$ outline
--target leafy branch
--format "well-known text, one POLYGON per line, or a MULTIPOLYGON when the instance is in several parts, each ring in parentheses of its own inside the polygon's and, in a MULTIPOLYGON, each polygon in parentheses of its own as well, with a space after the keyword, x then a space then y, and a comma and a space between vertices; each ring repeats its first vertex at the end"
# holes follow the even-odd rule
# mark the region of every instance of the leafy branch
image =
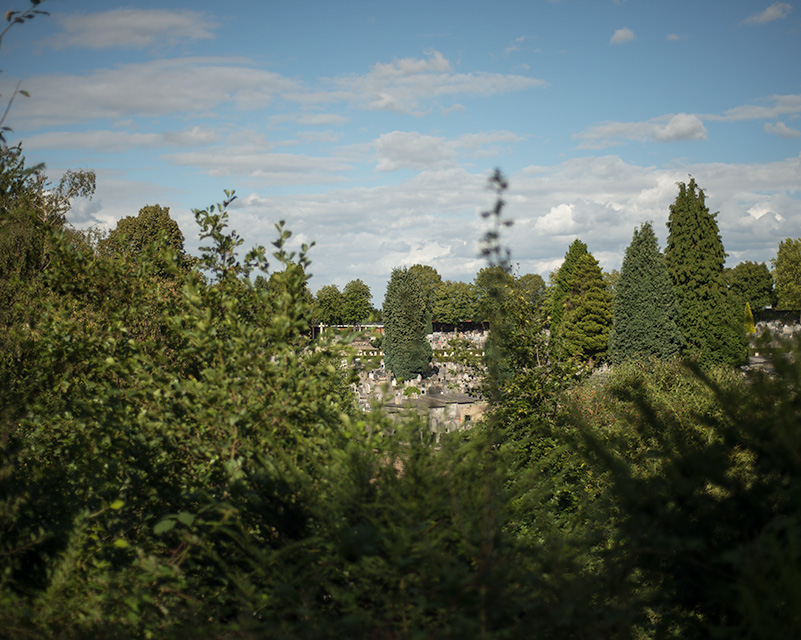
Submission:
MULTIPOLYGON (((5 17, 8 24, 0 33, 0 47, 2 44, 2 39, 14 25, 21 24, 32 19, 38 15, 49 15, 49 12, 37 9, 43 0, 30 0, 30 7, 22 11, 18 11, 10 10, 6 12, 5 17)), ((19 81, 16 86, 4 110, 2 117, 0 117, 0 144, 5 145, 6 142, 4 134, 13 130, 4 124, 10 111, 14 101, 17 95, 29 96, 28 92, 21 89, 21 81, 19 81)))

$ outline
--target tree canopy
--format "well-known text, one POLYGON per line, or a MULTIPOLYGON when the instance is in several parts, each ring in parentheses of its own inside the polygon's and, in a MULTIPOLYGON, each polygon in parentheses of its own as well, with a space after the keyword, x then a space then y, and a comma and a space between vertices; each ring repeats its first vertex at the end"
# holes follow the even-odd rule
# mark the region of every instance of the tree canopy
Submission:
POLYGON ((344 308, 344 302, 343 297, 337 286, 332 284, 323 286, 318 290, 315 301, 315 309, 314 313, 315 321, 327 325, 338 325, 343 323, 344 308))
POLYGON ((360 278, 347 283, 343 289, 342 316, 343 323, 352 325, 363 323, 368 321, 372 311, 372 295, 369 287, 360 278))
POLYGON ((795 310, 801 309, 801 238, 795 239, 787 238, 779 243, 777 255, 773 262, 775 282, 775 291, 778 309, 795 310))

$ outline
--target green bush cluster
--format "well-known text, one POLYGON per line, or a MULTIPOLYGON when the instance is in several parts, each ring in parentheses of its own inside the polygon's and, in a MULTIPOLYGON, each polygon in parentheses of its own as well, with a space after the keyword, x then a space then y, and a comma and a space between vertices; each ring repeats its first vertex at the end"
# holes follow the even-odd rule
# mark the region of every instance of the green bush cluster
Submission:
POLYGON ((446 435, 436 444, 424 418, 358 411, 345 349, 309 331, 313 301, 307 294, 308 246, 295 255, 286 248, 291 233, 278 223, 269 286, 257 286, 252 276, 267 269, 266 251, 259 247, 240 257, 241 239, 227 228, 227 201, 195 213, 206 248, 189 264, 163 233, 122 251, 51 225, 36 226, 39 268, 6 276, 5 284, 20 293, 15 307, 3 317, 0 378, 0 638, 539 638, 790 637, 799 628, 801 448, 801 360, 764 349, 776 372, 744 376, 729 367, 699 371, 675 361, 629 363, 590 378, 577 362, 554 357, 543 317, 522 287, 510 287, 502 264, 489 271, 486 302, 492 332, 481 369, 489 411, 470 431, 446 435))

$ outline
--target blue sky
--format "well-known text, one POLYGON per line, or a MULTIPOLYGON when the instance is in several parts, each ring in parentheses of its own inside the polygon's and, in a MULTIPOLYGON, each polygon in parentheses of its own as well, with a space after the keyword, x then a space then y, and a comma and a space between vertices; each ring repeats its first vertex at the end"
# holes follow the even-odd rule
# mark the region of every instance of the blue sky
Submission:
POLYGON ((10 30, 0 48, 0 90, 5 100, 19 79, 32 97, 17 99, 8 120, 31 162, 44 161, 52 178, 71 167, 97 171, 97 194, 91 202, 75 202, 69 221, 79 227, 112 225, 149 203, 169 206, 194 252, 199 244, 191 210, 220 201, 226 188, 238 192, 230 218, 248 246, 272 242, 275 222, 284 218, 299 242, 317 242, 311 253, 312 289, 362 278, 380 305, 391 268, 420 262, 435 267, 445 279, 470 280, 482 265, 477 248, 484 226, 478 213, 492 204, 486 177, 498 166, 510 180, 507 215, 515 221, 506 240, 520 272, 546 275, 559 265, 571 241, 580 237, 605 269, 618 268, 635 226, 651 220, 664 246, 668 208, 677 193, 677 182, 695 177, 717 217, 731 266, 742 260, 770 261, 783 237, 801 237, 801 7, 792 2, 649 0, 532 0, 516 2, 210 2, 135 2, 47 0, 41 6, 52 14, 10 30))

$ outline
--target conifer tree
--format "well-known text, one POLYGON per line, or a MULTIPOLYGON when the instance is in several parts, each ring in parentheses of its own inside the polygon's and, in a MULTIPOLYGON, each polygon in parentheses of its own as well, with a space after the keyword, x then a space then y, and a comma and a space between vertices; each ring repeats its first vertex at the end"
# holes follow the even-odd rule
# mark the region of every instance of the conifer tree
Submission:
POLYGON ((742 320, 742 311, 728 292, 724 271, 725 252, 715 217, 706 206, 704 193, 691 177, 689 184, 679 183, 679 193, 671 207, 668 223, 669 234, 665 255, 666 265, 674 288, 679 310, 679 325, 684 341, 686 353, 705 364, 741 364, 746 358, 746 341, 742 320))
POLYGON ((556 273, 554 284, 546 303, 550 317, 551 332, 557 331, 563 317, 565 306, 572 284, 572 279, 577 261, 584 255, 588 254, 587 245, 577 238, 570 246, 560 267, 556 273))
POLYGON ((610 336, 610 354, 613 361, 618 362, 634 358, 655 357, 662 359, 678 355, 681 345, 681 333, 678 327, 678 311, 672 285, 651 224, 646 221, 639 230, 635 228, 631 243, 626 250, 618 281, 613 306, 614 323, 610 336))
POLYGON ((383 343, 385 366, 398 378, 405 379, 427 374, 432 356, 432 349, 426 337, 426 326, 428 319, 428 304, 425 290, 417 274, 407 269, 395 268, 392 272, 387 288, 383 305, 384 336, 383 343))
POLYGON ((563 315, 556 335, 560 340, 560 349, 565 355, 583 360, 601 360, 606 358, 609 334, 612 324, 611 295, 604 280, 602 270, 593 256, 589 253, 584 253, 574 264, 565 301, 563 315))

